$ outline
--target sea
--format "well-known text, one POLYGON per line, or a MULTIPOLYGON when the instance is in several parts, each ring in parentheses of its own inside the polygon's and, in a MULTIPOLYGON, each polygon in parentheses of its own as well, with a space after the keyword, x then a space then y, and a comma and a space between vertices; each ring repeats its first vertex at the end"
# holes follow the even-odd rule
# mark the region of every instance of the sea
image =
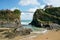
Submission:
POLYGON ((34 38, 38 36, 39 35, 43 34, 47 32, 47 30, 43 28, 38 28, 34 26, 28 24, 31 23, 32 20, 21 20, 22 27, 29 28, 33 31, 30 33, 31 34, 24 37, 23 38, 22 40, 30 40, 28 39, 32 40, 32 38, 34 38))
POLYGON ((21 23, 23 27, 32 29, 35 33, 42 33, 48 31, 44 28, 39 28, 28 24, 31 23, 32 20, 21 20, 21 23))

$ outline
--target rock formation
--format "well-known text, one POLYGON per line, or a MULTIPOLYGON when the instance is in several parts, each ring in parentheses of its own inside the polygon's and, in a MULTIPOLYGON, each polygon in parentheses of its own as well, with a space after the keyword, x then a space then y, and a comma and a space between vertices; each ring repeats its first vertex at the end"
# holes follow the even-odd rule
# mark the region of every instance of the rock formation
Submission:
POLYGON ((33 19, 32 22, 30 24, 36 26, 36 27, 42 27, 42 25, 44 26, 44 25, 49 25, 49 28, 51 25, 50 24, 57 24, 60 25, 60 7, 52 7, 52 8, 46 8, 44 11, 43 9, 38 9, 35 12, 33 16, 33 19), (43 24, 41 25, 41 24, 43 24))
POLYGON ((21 24, 20 19, 21 11, 17 9, 16 9, 13 11, 6 9, 8 10, 0 10, 0 25, 5 25, 6 27, 9 26, 13 26, 11 25, 15 26, 14 25, 16 26, 16 24, 21 24))

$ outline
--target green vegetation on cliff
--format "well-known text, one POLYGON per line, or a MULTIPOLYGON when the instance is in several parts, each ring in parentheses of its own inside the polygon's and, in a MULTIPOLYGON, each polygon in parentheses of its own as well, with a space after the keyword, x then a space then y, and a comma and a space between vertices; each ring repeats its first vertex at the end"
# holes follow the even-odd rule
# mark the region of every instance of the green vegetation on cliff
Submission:
POLYGON ((46 24, 51 23, 55 23, 60 24, 60 7, 53 7, 51 8, 46 8, 45 10, 43 9, 37 9, 34 14, 33 17, 33 19, 31 23, 29 24, 37 26, 41 26, 41 23, 45 24, 48 23, 46 24))
POLYGON ((0 20, 9 21, 14 21, 16 19, 20 19, 21 12, 19 11, 21 10, 16 9, 13 11, 6 9, 8 10, 0 10, 0 20))

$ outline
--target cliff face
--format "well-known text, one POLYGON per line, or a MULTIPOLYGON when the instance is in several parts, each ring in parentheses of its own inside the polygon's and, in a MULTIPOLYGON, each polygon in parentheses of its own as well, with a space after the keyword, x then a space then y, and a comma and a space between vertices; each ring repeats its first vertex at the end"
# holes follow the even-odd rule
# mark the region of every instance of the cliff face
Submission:
POLYGON ((8 10, 0 10, 0 25, 5 25, 3 24, 9 25, 7 24, 15 26, 12 24, 14 24, 18 23, 16 24, 20 23, 20 17, 21 13, 20 10, 16 9, 13 11, 6 9, 8 10))
POLYGON ((13 11, 6 9, 8 10, 0 10, 0 20, 2 20, 14 21, 14 19, 20 19, 20 11, 17 9, 13 11), (9 19, 10 20, 8 20, 8 19, 9 19))
POLYGON ((53 7, 51 8, 46 8, 45 10, 41 9, 37 9, 34 14, 33 17, 33 19, 31 23, 29 24, 36 26, 41 27, 41 24, 49 24, 53 23, 60 24, 60 7, 53 7))

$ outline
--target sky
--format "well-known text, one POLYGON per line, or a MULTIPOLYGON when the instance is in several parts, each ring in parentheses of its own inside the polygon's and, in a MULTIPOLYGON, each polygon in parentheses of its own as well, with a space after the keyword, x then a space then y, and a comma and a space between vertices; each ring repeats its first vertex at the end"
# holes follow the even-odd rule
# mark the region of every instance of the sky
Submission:
POLYGON ((14 9, 18 9, 23 12, 21 14, 21 20, 28 20, 26 19, 31 20, 32 20, 33 16, 33 13, 26 13, 22 11, 29 11, 35 12, 36 9, 40 8, 44 8, 45 5, 53 5, 55 7, 59 7, 60 5, 60 0, 0 0, 0 10, 3 9, 9 9, 13 11, 14 9))

